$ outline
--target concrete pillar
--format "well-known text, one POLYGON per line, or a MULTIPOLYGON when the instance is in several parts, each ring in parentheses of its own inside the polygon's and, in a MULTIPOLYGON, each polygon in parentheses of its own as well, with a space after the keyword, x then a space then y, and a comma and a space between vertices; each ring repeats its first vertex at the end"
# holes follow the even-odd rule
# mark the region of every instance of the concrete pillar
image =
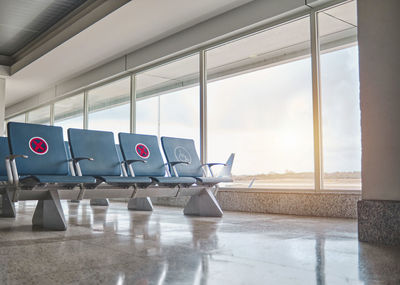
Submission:
POLYGON ((5 103, 6 83, 6 79, 4 78, 0 78, 0 136, 3 136, 4 132, 5 124, 4 125, 5 117, 5 103))
POLYGON ((360 74, 360 92, 362 136, 362 200, 358 205, 359 240, 383 244, 400 244, 400 51, 400 0, 377 1, 373 0, 358 0, 358 31, 360 74))

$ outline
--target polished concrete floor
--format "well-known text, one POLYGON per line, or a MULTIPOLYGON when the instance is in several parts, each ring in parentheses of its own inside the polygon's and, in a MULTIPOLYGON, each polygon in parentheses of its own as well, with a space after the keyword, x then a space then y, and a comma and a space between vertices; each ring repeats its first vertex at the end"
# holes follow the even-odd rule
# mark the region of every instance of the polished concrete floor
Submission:
POLYGON ((17 206, 18 218, 0 218, 0 284, 218 284, 400 284, 400 248, 381 247, 357 242, 356 220, 303 217, 226 212, 223 218, 185 217, 179 208, 155 207, 154 213, 127 211, 125 203, 113 202, 108 208, 99 206, 91 207, 86 200, 80 204, 63 202, 63 208, 69 222, 69 230, 62 232, 32 229, 31 220, 35 204, 31 202, 20 202, 17 206))

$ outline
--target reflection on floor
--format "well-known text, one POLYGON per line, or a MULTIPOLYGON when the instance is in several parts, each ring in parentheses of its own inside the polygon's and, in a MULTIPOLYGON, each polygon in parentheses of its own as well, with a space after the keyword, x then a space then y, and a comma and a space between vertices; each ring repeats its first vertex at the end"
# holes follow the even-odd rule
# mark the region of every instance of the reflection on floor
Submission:
POLYGON ((214 218, 185 217, 180 208, 157 207, 153 213, 128 211, 123 203, 112 202, 108 208, 99 206, 91 207, 87 201, 80 204, 63 202, 63 208, 69 222, 69 228, 66 232, 44 231, 31 228, 31 219, 35 204, 31 202, 20 202, 17 206, 18 219, 0 218, 0 284, 202 284, 400 284, 400 248, 380 247, 357 242, 356 220, 346 219, 313 218, 278 215, 251 214, 226 212, 222 219, 214 218))

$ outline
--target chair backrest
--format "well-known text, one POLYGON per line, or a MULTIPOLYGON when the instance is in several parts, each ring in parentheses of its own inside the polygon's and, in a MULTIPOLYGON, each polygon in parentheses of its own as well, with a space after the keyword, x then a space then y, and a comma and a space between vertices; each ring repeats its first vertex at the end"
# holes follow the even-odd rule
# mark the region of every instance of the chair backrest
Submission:
POLYGON ((63 138, 63 132, 61 127, 33 124, 11 122, 7 124, 8 130, 8 136, 10 151, 11 154, 27 155, 28 159, 18 158, 16 160, 19 175, 69 175, 67 156, 63 138))
MULTIPOLYGON (((115 145, 118 157, 120 163, 122 163, 124 159, 123 158, 123 157, 120 145, 118 144, 115 145)), ((127 168, 125 167, 128 167, 125 164, 121 165, 121 167, 122 172, 121 175, 124 176, 125 176, 125 172, 127 168), (124 169, 123 171, 122 169, 123 167, 124 169)))
POLYGON ((218 176, 219 177, 231 177, 232 175, 232 169, 235 155, 233 152, 229 157, 225 164, 222 168, 218 176))
MULTIPOLYGON (((200 160, 197 154, 195 147, 194 140, 190 139, 177 138, 167 137, 162 137, 161 140, 165 155, 168 162, 183 161, 190 163, 188 164, 177 164, 175 167, 177 174, 182 177, 203 177, 203 172, 200 160)), ((175 176, 174 172, 170 167, 171 176, 175 176)))
MULTIPOLYGON (((70 149, 69 143, 68 141, 64 141, 65 149, 67 156, 68 161, 69 161, 73 158, 72 157, 70 149)), ((71 170, 69 166, 68 169, 69 174, 71 174, 71 170)))
POLYGON ((123 157, 120 145, 118 144, 115 145, 119 161, 121 162, 123 161, 123 157))
POLYGON ((5 158, 10 155, 8 139, 7 137, 0 137, 0 176, 6 176, 7 174, 7 172, 5 164, 5 158))
POLYGON ((164 162, 161 154, 158 142, 157 137, 152 135, 145 135, 125 133, 119 133, 119 139, 122 152, 125 160, 133 160, 137 159, 146 161, 146 163, 140 163, 140 162, 131 164, 134 172, 135 176, 165 176, 165 171, 164 162))
POLYGON ((65 149, 67 155, 67 159, 69 160, 73 159, 72 158, 70 150, 69 142, 68 141, 64 141, 65 149))
POLYGON ((94 159, 93 161, 81 160, 79 164, 83 175, 92 176, 121 176, 121 168, 120 163, 115 145, 114 136, 112 132, 111 132, 77 129, 70 129, 68 131, 69 142, 72 156, 75 158, 84 157, 90 157, 94 159))

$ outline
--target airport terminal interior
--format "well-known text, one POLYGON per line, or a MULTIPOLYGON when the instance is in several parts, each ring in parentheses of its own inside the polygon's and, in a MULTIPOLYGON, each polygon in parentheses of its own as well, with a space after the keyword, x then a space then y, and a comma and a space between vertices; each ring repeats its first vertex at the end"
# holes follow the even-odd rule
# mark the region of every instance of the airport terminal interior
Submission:
POLYGON ((400 82, 400 35, 399 0, 167 0, 0 0, 0 243, 0 284, 244 284, 400 284, 400 82))

